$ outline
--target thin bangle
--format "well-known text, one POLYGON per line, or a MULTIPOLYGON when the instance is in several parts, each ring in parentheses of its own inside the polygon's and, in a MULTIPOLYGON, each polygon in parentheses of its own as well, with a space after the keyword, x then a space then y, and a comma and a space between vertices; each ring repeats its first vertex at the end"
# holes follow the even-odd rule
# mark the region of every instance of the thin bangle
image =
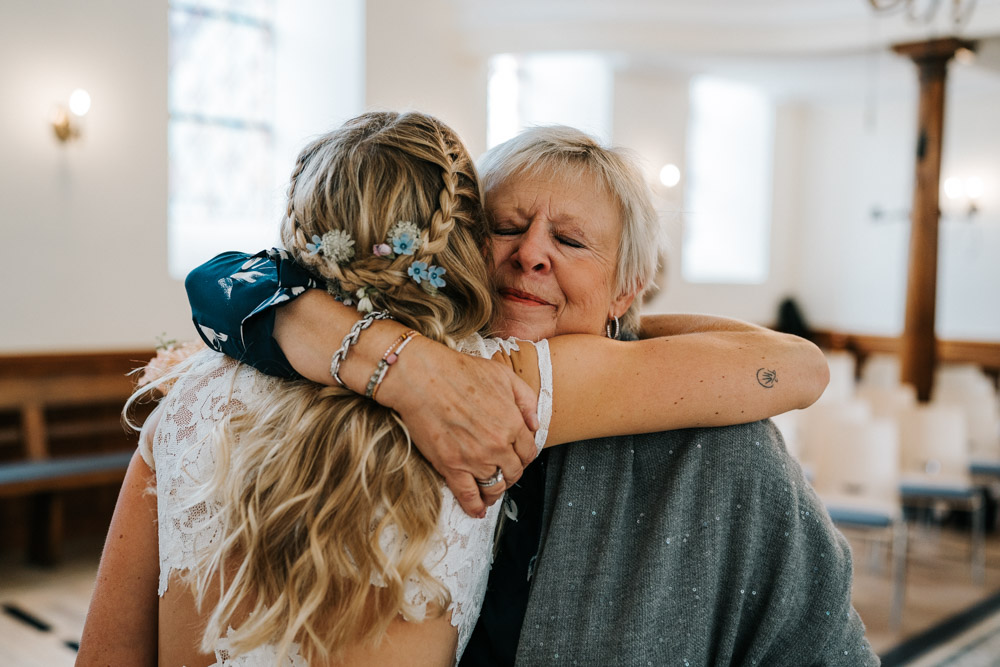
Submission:
POLYGON ((362 332, 373 324, 375 320, 391 319, 390 315, 388 311, 374 311, 367 314, 362 318, 354 323, 348 333, 343 339, 340 347, 334 354, 331 360, 330 369, 330 374, 341 387, 347 388, 339 376, 340 366, 345 359, 351 346, 356 344, 362 332))
POLYGON ((399 356, 405 347, 416 337, 422 335, 414 330, 410 330, 392 345, 386 352, 378 363, 367 385, 365 395, 374 400, 378 390, 389 370, 390 366, 398 361, 399 356))

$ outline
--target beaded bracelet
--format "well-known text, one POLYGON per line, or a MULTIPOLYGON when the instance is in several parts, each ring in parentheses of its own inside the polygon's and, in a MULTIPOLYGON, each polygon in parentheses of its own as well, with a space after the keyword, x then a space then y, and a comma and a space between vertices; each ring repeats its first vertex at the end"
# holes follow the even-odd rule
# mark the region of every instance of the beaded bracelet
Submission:
POLYGON ((389 347, 378 364, 369 381, 364 396, 374 399, 377 392, 391 365, 396 363, 401 352, 409 343, 413 338, 422 335, 412 329, 404 334, 389 347))
POLYGON ((350 346, 356 344, 360 336, 361 332, 371 326, 375 320, 391 319, 390 315, 388 311, 374 311, 367 314, 361 319, 354 323, 348 333, 343 339, 340 347, 334 354, 331 360, 330 373, 332 376, 341 387, 346 387, 339 376, 339 369, 341 364, 346 358, 350 346))

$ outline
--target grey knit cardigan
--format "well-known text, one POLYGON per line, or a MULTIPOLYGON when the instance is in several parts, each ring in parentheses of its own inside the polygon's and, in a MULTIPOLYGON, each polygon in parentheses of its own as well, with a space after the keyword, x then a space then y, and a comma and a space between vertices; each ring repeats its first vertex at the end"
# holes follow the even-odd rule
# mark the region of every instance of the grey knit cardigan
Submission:
POLYGON ((531 591, 517 654, 517 665, 745 665, 802 667, 812 665, 879 665, 879 660, 864 635, 864 626, 851 604, 852 559, 847 542, 836 529, 770 420, 737 426, 598 439, 552 450, 548 465, 541 545, 534 567, 531 591))

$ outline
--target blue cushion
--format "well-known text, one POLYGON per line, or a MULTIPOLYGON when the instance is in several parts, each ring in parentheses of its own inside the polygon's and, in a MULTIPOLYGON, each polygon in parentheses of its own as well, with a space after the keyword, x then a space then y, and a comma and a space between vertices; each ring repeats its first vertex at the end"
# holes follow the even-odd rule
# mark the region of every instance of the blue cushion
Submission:
POLYGON ((16 482, 48 480, 67 476, 127 468, 133 455, 133 451, 120 451, 82 456, 31 461, 22 461, 7 463, 0 463, 0 485, 16 482))
POLYGON ((878 527, 885 527, 891 525, 892 521, 892 517, 884 513, 876 511, 868 511, 861 509, 831 506, 827 506, 828 513, 833 521, 837 523, 878 527))

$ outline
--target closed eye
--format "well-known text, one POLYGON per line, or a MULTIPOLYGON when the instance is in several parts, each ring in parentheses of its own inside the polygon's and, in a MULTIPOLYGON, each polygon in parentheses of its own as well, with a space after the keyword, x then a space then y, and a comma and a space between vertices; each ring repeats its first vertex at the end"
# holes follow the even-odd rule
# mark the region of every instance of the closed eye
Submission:
POLYGON ((557 241, 562 244, 570 247, 577 248, 585 248, 584 244, 570 238, 562 236, 557 236, 557 241))

